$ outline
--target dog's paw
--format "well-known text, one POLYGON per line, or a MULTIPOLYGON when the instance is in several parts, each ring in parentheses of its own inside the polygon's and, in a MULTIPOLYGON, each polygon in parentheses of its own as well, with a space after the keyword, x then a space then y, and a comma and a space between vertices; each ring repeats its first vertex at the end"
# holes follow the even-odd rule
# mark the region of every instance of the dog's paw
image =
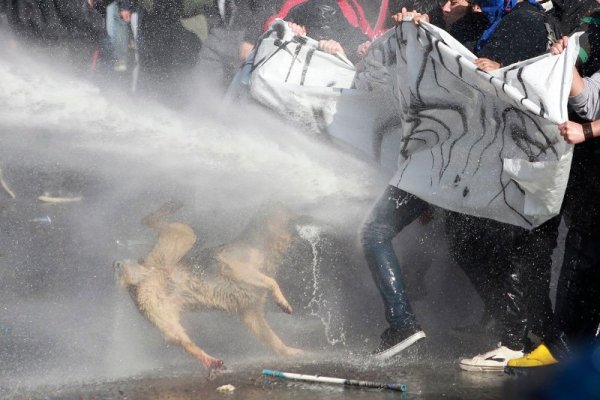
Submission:
POLYGON ((225 368, 224 362, 221 360, 213 357, 207 356, 202 361, 203 365, 210 370, 224 370, 225 368))
POLYGON ((290 304, 286 302, 277 302, 278 306, 280 307, 282 311, 288 314, 292 314, 293 312, 293 310, 290 304))

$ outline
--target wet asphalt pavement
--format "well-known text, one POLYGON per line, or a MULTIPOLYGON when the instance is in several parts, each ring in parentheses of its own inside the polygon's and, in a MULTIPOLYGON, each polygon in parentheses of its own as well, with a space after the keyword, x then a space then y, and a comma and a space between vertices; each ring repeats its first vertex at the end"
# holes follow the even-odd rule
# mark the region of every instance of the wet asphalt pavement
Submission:
MULTIPOLYGON (((127 294, 116 287, 110 266, 114 258, 139 254, 138 246, 148 246, 152 239, 139 231, 128 235, 114 233, 109 240, 94 240, 93 234, 107 226, 87 226, 88 237, 75 227, 103 200, 88 193, 82 202, 62 205, 43 204, 36 200, 33 189, 16 200, 4 200, 0 214, 3 230, 0 262, 3 267, 0 359, 0 394, 7 399, 267 399, 358 399, 439 399, 505 399, 505 383, 510 379, 501 373, 472 374, 460 371, 456 362, 461 356, 493 346, 495 337, 478 325, 473 332, 449 327, 445 330, 436 329, 427 319, 436 319, 435 312, 424 320, 429 336, 418 348, 386 364, 375 363, 368 357, 383 326, 376 293, 361 262, 357 262, 355 273, 344 272, 345 295, 363 291, 362 296, 348 297, 342 339, 336 344, 327 338, 324 320, 297 306, 298 313, 290 317, 280 314, 272 307, 268 316, 275 329, 289 342, 307 349, 307 354, 296 358, 274 357, 245 332, 235 317, 225 317, 219 312, 193 314, 187 317, 186 326, 208 351, 223 358, 229 370, 214 377, 179 348, 165 344, 156 330, 137 313, 127 294), (407 384, 407 393, 278 380, 260 376, 263 368, 307 374, 407 384), (228 383, 236 387, 233 393, 218 393, 215 389, 228 383), (350 287, 358 274, 368 287, 350 287), (133 247, 122 247, 128 239, 133 247)), ((282 282, 294 305, 305 304, 314 296, 314 287, 299 289, 290 286, 295 277, 282 282)), ((435 310, 437 294, 433 293, 416 302, 417 310, 435 310)), ((415 226, 408 236, 422 237, 424 231, 437 230, 435 223, 430 227, 415 226)), ((13 183, 15 170, 7 168, 6 173, 13 183)), ((329 276, 323 276, 322 286, 327 286, 329 276)), ((332 286, 324 291, 337 294, 332 286)), ((433 272, 439 267, 434 264, 429 267, 433 272)))
POLYGON ((384 366, 355 365, 314 359, 303 361, 270 361, 256 360, 267 366, 279 368, 291 372, 397 383, 406 383, 407 393, 386 390, 343 387, 331 384, 309 383, 262 377, 260 368, 255 365, 235 365, 230 372, 222 373, 214 377, 208 377, 206 372, 194 374, 183 372, 175 374, 170 371, 157 371, 145 376, 137 376, 122 380, 39 388, 32 390, 13 393, 9 398, 18 399, 130 399, 157 399, 168 400, 217 399, 338 399, 500 399, 506 398, 506 378, 502 373, 469 374, 458 371, 454 363, 441 363, 429 364, 397 362, 384 366), (224 385, 234 385, 234 391, 222 394, 217 389, 224 385))

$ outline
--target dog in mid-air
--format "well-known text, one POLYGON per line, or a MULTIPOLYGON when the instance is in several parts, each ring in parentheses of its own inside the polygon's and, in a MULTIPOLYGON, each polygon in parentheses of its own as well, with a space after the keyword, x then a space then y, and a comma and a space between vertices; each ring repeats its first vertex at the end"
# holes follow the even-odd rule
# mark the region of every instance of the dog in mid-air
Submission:
POLYGON ((300 349, 287 346, 270 327, 265 317, 265 304, 270 294, 283 312, 290 314, 292 309, 274 277, 283 258, 292 245, 294 233, 293 215, 282 207, 276 206, 265 215, 257 216, 234 241, 216 247, 201 249, 195 248, 196 236, 190 225, 178 222, 168 222, 167 217, 179 209, 182 204, 169 202, 143 219, 141 223, 158 232, 158 238, 152 249, 140 262, 116 261, 114 266, 119 282, 129 289, 131 296, 141 313, 159 329, 166 340, 180 345, 209 369, 224 369, 223 361, 208 354, 192 341, 180 321, 182 310, 217 309, 239 314, 245 327, 263 343, 279 354, 292 355, 303 353, 300 349))

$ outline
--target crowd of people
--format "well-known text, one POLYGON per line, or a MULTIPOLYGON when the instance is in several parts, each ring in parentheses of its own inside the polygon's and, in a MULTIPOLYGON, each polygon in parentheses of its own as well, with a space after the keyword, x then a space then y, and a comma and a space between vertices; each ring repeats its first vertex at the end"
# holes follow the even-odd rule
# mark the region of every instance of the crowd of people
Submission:
MULTIPOLYGON (((486 313, 500 324, 499 347, 460 361, 460 368, 469 371, 497 371, 541 367, 558 363, 571 356, 575 347, 595 343, 600 319, 600 212, 595 194, 600 194, 600 159, 596 137, 600 136, 600 10, 597 0, 553 0, 543 4, 533 0, 372 1, 363 4, 355 0, 288 0, 284 1, 198 0, 58 0, 41 2, 30 0, 3 0, 0 5, 6 23, 19 35, 46 41, 58 41, 76 38, 91 43, 90 62, 111 74, 128 74, 135 90, 139 74, 158 82, 188 69, 208 83, 223 91, 274 18, 287 19, 296 35, 308 35, 319 41, 319 49, 332 54, 342 53, 357 64, 366 56, 371 42, 394 24, 429 22, 446 30, 478 57, 474 63, 481 70, 490 71, 549 52, 560 54, 568 44, 566 37, 576 32, 584 32, 569 99, 569 120, 559 126, 565 141, 575 144, 571 174, 561 214, 532 230, 472 216, 446 211, 445 220, 448 241, 452 256, 473 284, 484 304, 486 313), (561 219, 568 227, 563 261, 553 308, 550 290, 552 260, 561 219)), ((391 240, 431 207, 421 199, 390 184, 380 196, 362 227, 361 238, 367 263, 383 300, 388 327, 382 335, 375 356, 385 359, 395 356, 426 337, 413 311, 404 286, 402 269, 391 240)))
MULTIPOLYGON (((0 15, 4 16, 5 23, 21 37, 47 44, 59 44, 76 43, 94 70, 104 75, 126 78, 132 82, 131 89, 137 90, 139 82, 151 84, 164 94, 164 90, 183 76, 221 90, 227 87, 240 66, 252 50, 261 35, 275 18, 283 18, 293 23, 298 33, 308 34, 320 41, 321 49, 333 53, 342 50, 342 45, 349 46, 348 56, 356 61, 356 46, 370 40, 382 31, 386 18, 380 18, 372 25, 367 15, 367 10, 371 18, 380 11, 379 4, 368 4, 364 7, 356 0, 325 0, 313 1, 291 0, 264 1, 214 0, 167 0, 163 1, 143 0, 57 0, 42 2, 31 0, 1 0, 0 15)), ((386 2, 384 16, 394 7, 386 2)))
MULTIPOLYGON (((554 4, 553 11, 548 12, 536 0, 451 0, 443 4, 441 20, 416 10, 403 9, 392 18, 399 23, 408 18, 418 25, 421 20, 437 24, 451 33, 477 56, 474 64, 481 70, 490 71, 549 52, 560 54, 568 44, 568 38, 561 33, 584 32, 569 99, 570 119, 559 126, 560 133, 568 143, 576 144, 572 170, 561 214, 532 230, 453 212, 446 211, 446 229, 452 256, 470 279, 483 301, 487 312, 501 324, 498 348, 460 361, 460 368, 469 371, 505 371, 515 373, 555 364, 571 356, 575 348, 596 343, 600 316, 598 289, 600 281, 597 251, 599 209, 594 203, 598 162, 596 138, 600 133, 597 121, 600 112, 596 37, 600 19, 596 19, 598 5, 596 1, 575 1, 554 4), (568 226, 564 257, 553 311, 550 297, 550 282, 553 252, 557 245, 558 229, 562 217, 568 226)), ((390 241, 405 227, 426 211, 429 205, 414 195, 390 185, 378 200, 362 230, 362 242, 369 266, 383 299, 389 328, 382 334, 378 355, 382 358, 392 357, 425 337, 406 295, 399 262, 390 241)))

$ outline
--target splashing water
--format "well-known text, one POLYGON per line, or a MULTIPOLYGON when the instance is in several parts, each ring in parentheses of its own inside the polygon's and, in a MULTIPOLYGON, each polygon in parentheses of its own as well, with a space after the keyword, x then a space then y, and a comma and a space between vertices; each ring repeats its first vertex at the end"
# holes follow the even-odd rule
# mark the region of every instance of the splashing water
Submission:
POLYGON ((324 289, 319 285, 322 280, 320 271, 321 267, 320 249, 322 242, 322 229, 315 225, 303 225, 297 227, 299 235, 310 243, 313 257, 311 266, 312 278, 312 292, 310 295, 310 300, 305 308, 309 310, 311 315, 319 318, 325 329, 326 339, 330 345, 335 345, 339 343, 344 344, 346 337, 343 325, 333 324, 334 317, 332 313, 332 308, 325 296, 324 289))
MULTIPOLYGON (((282 201, 292 207, 327 216, 326 222, 352 220, 356 209, 371 201, 375 185, 382 184, 377 171, 353 157, 315 141, 256 108, 219 110, 209 107, 189 116, 143 98, 131 98, 101 89, 94 84, 49 67, 44 61, 5 47, 0 37, 0 165, 17 199, 0 192, 0 215, 3 229, 11 235, 0 235, 0 252, 9 267, 0 269, 0 296, 4 306, 0 330, 12 333, 12 341, 0 350, 0 356, 12 356, 0 370, 0 386, 27 385, 96 379, 109 376, 134 374, 166 362, 167 357, 151 356, 163 351, 160 335, 148 329, 126 295, 109 296, 115 286, 111 265, 120 252, 136 258, 151 237, 140 225, 141 218, 168 198, 177 198, 186 204, 178 216, 198 223, 198 236, 202 244, 221 243, 236 236, 258 206, 268 201, 282 201), (82 175, 91 189, 78 204, 51 207, 37 203, 39 175, 59 175, 65 170, 82 175), (22 226, 24 221, 46 214, 53 222, 35 229, 34 235, 22 226), (34 348, 21 337, 37 339, 34 348), (38 365, 36 370, 20 373, 31 365, 38 365), (132 330, 132 320, 141 327, 132 330), (3 208, 6 199, 13 206, 3 208)), ((322 237, 317 226, 302 229, 312 247, 312 295, 308 309, 323 322, 329 344, 345 342, 344 330, 334 328, 337 314, 331 310, 337 293, 323 287, 320 252, 322 237)), ((218 333, 207 332, 206 337, 214 337, 213 353, 222 353, 230 348, 218 339, 218 333)), ((217 320, 225 325, 230 322, 225 318, 217 320)))

